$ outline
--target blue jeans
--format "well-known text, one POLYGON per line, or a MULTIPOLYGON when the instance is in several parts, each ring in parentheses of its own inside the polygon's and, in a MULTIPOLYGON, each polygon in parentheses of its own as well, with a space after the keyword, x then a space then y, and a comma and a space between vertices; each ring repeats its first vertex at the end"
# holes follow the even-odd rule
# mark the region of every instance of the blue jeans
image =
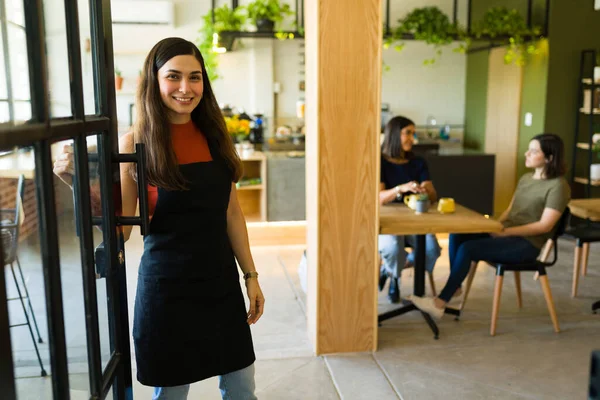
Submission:
POLYGON ((496 263, 506 263, 529 262, 533 261, 538 257, 540 250, 523 237, 514 236, 504 237, 493 237, 488 234, 451 234, 449 240, 449 245, 450 275, 446 284, 438 297, 447 302, 451 299, 455 292, 459 288, 469 272, 472 261, 488 261, 496 263))
MULTIPOLYGON (((406 245, 414 248, 416 243, 416 236, 412 235, 405 236, 387 235, 379 235, 378 246, 383 262, 383 270, 394 277, 398 278, 407 260, 414 264, 415 255, 413 251, 409 255, 405 250, 406 245)), ((432 272, 436 262, 441 253, 441 249, 435 235, 426 234, 425 267, 427 271, 432 272)))
MULTIPOLYGON (((248 367, 223 375, 219 377, 219 386, 222 398, 225 400, 256 400, 257 398, 254 393, 255 389, 254 373, 255 371, 254 363, 248 367)), ((181 385, 183 386, 165 387, 156 387, 154 390, 153 400, 186 400, 191 385, 181 385)))

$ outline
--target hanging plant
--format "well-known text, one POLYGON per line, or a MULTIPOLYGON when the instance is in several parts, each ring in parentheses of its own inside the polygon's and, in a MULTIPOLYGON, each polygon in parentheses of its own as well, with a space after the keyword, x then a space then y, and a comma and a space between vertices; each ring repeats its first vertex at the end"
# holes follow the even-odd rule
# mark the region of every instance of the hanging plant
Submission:
MULTIPOLYGON (((425 7, 415 9, 408 14, 402 19, 398 20, 399 25, 394 29, 391 36, 385 39, 383 47, 388 48, 393 44, 396 51, 401 51, 404 46, 403 40, 405 35, 409 34, 413 36, 415 40, 419 40, 433 46, 437 57, 442 54, 442 47, 449 45, 457 40, 468 40, 465 30, 458 25, 451 22, 448 16, 437 7, 425 7)), ((428 65, 432 64, 436 61, 436 57, 424 60, 424 64, 428 65)), ((454 51, 465 51, 466 45, 459 45, 454 51)))
POLYGON ((533 36, 540 36, 541 29, 538 27, 529 28, 522 15, 515 9, 509 9, 505 7, 493 7, 486 12, 482 20, 474 24, 472 28, 472 34, 475 38, 488 37, 493 40, 497 38, 508 38, 509 43, 504 58, 505 64, 510 64, 514 63, 521 66, 525 64, 527 55, 537 53, 537 48, 535 43, 526 44, 526 38, 533 36))
POLYGON ((218 36, 221 31, 240 31, 246 23, 248 18, 244 7, 238 7, 231 9, 228 5, 224 5, 214 9, 214 24, 211 11, 210 11, 202 17, 203 25, 199 31, 200 37, 197 41, 197 45, 201 52, 205 62, 205 66, 210 80, 212 81, 220 78, 217 72, 218 64, 218 57, 219 53, 214 50, 217 48, 231 48, 232 44, 233 38, 229 39, 225 42, 222 37, 218 36))
POLYGON ((258 31, 273 31, 276 23, 280 23, 288 16, 293 15, 293 12, 289 4, 280 2, 279 0, 254 0, 247 5, 249 18, 255 25, 258 31))

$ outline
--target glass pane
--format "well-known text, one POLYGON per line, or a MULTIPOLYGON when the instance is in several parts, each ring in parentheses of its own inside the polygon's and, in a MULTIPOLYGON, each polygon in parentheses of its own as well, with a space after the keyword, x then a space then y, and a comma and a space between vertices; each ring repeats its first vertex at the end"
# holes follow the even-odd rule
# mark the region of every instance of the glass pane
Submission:
POLYGON ((8 43, 10 63, 10 68, 11 77, 10 82, 12 90, 13 99, 24 100, 29 100, 30 96, 29 75, 27 53, 27 47, 24 29, 13 25, 8 25, 8 43))
POLYGON ((23 0, 7 0, 6 5, 6 10, 7 20, 22 26, 26 25, 25 24, 24 17, 23 4, 23 0))
POLYGON ((0 156, 0 210, 0 225, 4 225, 0 230, 4 249, 13 249, 5 254, 7 267, 2 270, 6 281, 8 299, 7 303, 11 328, 11 344, 18 399, 34 398, 51 398, 51 381, 46 377, 41 376, 43 370, 50 374, 50 357, 48 347, 48 336, 44 282, 39 240, 36 189, 34 178, 34 152, 24 147, 11 153, 0 156), (25 177, 23 191, 23 196, 19 196, 18 179, 22 173, 25 177), (8 226, 16 223, 18 229, 8 226), (20 206, 17 205, 17 198, 21 199, 20 206))
POLYGON ((64 5, 64 1, 60 0, 46 0, 44 3, 44 14, 46 34, 47 65, 48 71, 50 98, 50 113, 52 118, 71 116, 71 109, 70 86, 67 42, 66 35, 66 26, 64 5))
POLYGON ((32 114, 31 107, 31 103, 29 102, 20 101, 18 102, 14 102, 14 114, 15 112, 14 120, 17 121, 27 121, 31 119, 32 114))
POLYGON ((4 123, 9 122, 10 118, 9 115, 9 111, 8 102, 0 102, 0 123, 4 123))
POLYGON ((84 110, 86 115, 92 115, 96 114, 95 94, 93 75, 93 69, 91 47, 91 27, 89 19, 89 0, 78 0, 79 23, 81 46, 80 45, 82 62, 82 77, 84 97, 84 110))
POLYGON ((5 60, 4 51, 2 43, 3 37, 2 31, 0 28, 0 99, 7 99, 7 82, 5 64, 5 60))

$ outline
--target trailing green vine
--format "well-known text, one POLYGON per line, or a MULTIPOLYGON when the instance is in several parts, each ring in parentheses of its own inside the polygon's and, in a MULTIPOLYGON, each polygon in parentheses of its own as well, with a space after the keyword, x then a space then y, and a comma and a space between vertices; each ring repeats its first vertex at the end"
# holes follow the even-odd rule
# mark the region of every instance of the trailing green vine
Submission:
POLYGON ((232 10, 227 4, 214 9, 214 24, 213 24, 211 10, 202 17, 203 24, 199 32, 201 37, 197 39, 197 45, 203 56, 208 76, 211 81, 220 78, 217 71, 219 54, 213 49, 216 47, 227 47, 231 44, 227 44, 220 42, 214 43, 214 33, 218 34, 223 31, 238 31, 242 30, 248 19, 245 7, 238 7, 232 10))
MULTIPOLYGON (((460 25, 452 23, 447 15, 437 7, 433 6, 414 9, 403 18, 398 20, 398 24, 392 32, 391 36, 384 40, 384 47, 389 49, 393 44, 396 51, 401 51, 404 46, 404 39, 405 35, 412 35, 415 40, 420 40, 434 47, 436 56, 439 57, 442 53, 442 47, 449 45, 456 41, 466 40, 467 38, 465 31, 460 25)), ((432 64, 436 61, 436 57, 424 61, 425 66, 432 64)), ((454 51, 465 51, 465 46, 460 44, 454 51)))
MULTIPOLYGON (((398 24, 388 36, 384 37, 384 48, 393 47, 397 51, 401 51, 404 46, 404 38, 409 34, 416 40, 423 41, 434 48, 436 56, 423 61, 425 65, 432 65, 442 53, 442 48, 453 43, 459 43, 452 51, 464 53, 470 48, 473 40, 480 39, 488 39, 499 44, 504 43, 508 38, 507 49, 504 58, 505 63, 510 64, 524 65, 529 55, 538 53, 536 42, 527 42, 531 38, 539 37, 541 32, 539 27, 529 28, 523 17, 517 10, 504 7, 492 7, 484 15, 482 20, 474 23, 469 34, 461 25, 452 23, 447 15, 437 7, 423 7, 414 9, 403 18, 398 20, 398 24)), ((384 65, 385 70, 390 69, 384 65)))
POLYGON ((473 24, 472 33, 474 38, 488 37, 492 39, 508 37, 508 45, 504 59, 506 64, 514 63, 521 66, 525 64, 528 55, 537 53, 537 48, 535 43, 527 43, 526 40, 530 37, 539 37, 542 30, 538 27, 533 27, 530 29, 523 17, 517 10, 504 7, 492 7, 484 15, 483 19, 473 24))

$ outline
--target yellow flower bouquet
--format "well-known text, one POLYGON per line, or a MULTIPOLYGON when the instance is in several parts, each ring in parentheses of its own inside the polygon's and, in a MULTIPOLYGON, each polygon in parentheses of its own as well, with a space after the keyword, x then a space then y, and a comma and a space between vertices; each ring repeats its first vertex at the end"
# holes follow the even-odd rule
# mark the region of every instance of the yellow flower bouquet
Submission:
POLYGON ((244 119, 240 120, 238 116, 234 116, 232 117, 225 117, 225 120, 228 132, 234 138, 234 142, 241 142, 248 139, 250 132, 250 121, 244 119))

